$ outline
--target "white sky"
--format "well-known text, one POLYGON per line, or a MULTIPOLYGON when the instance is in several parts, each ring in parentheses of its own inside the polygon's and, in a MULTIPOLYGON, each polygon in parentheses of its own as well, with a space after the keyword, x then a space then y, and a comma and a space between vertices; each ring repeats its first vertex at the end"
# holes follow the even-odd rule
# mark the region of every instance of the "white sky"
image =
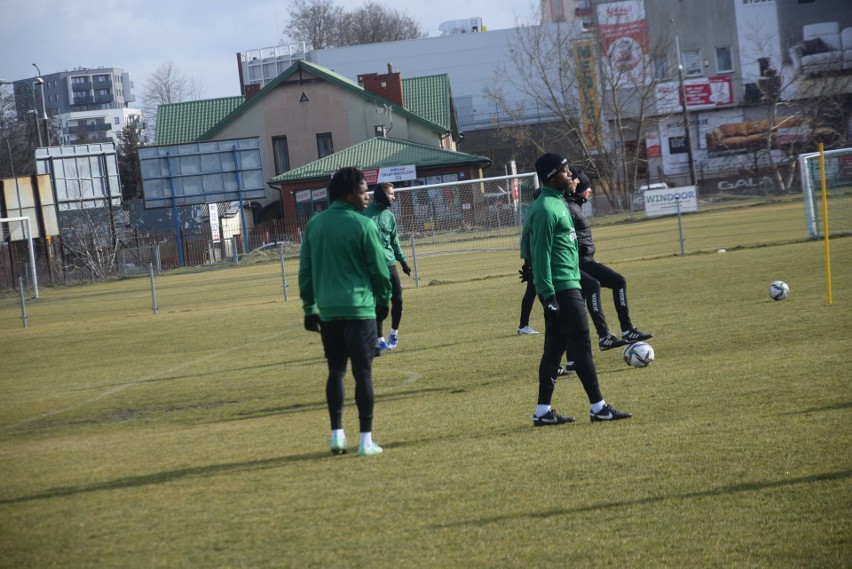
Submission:
MULTIPOLYGON (((131 73, 138 102, 148 76, 159 66, 170 61, 187 76, 198 79, 204 87, 203 99, 240 95, 236 53, 279 44, 287 19, 287 0, 148 0, 132 2, 128 0, 0 0, 0 79, 11 81, 36 76, 35 62, 44 75, 81 67, 117 67, 131 73)), ((488 29, 511 29, 518 23, 529 23, 536 9, 529 0, 376 0, 415 19, 429 36, 440 36, 439 24, 445 21, 480 17, 488 29)), ((363 0, 336 0, 335 4, 351 10, 363 4, 363 0)))

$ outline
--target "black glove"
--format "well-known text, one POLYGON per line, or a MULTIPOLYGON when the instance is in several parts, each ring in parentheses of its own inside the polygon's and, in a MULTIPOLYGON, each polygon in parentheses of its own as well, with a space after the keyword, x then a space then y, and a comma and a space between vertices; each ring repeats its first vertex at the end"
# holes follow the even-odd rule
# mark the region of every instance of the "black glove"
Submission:
POLYGON ((388 317, 389 313, 389 308, 387 304, 380 304, 376 306, 376 316, 377 320, 384 320, 388 317))
POLYGON ((305 316, 304 321, 304 327, 306 330, 319 333, 321 330, 321 323, 320 318, 318 314, 313 315, 305 316))
POLYGON ((526 282, 532 279, 532 271, 530 262, 526 260, 519 271, 519 275, 520 274, 519 278, 522 282, 526 282))
POLYGON ((403 261, 404 262, 401 262, 402 269, 405 274, 409 276, 411 275, 411 269, 407 262, 403 261))
POLYGON ((541 300, 544 308, 544 317, 547 319, 554 319, 558 318, 559 314, 559 305, 555 296, 551 296, 551 297, 541 300))

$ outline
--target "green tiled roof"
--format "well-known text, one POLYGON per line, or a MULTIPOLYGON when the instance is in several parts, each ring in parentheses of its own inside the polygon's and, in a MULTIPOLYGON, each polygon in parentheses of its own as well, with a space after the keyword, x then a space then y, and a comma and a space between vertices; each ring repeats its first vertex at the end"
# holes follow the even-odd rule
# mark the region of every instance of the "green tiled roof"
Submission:
POLYGON ((452 151, 437 147, 391 138, 376 137, 354 145, 313 162, 279 175, 268 182, 274 184, 321 178, 328 178, 341 167, 353 166, 362 169, 387 167, 413 164, 418 168, 433 166, 474 164, 487 164, 491 161, 486 157, 452 151))
POLYGON ((407 109, 430 120, 435 123, 440 125, 449 131, 452 127, 451 118, 451 94, 449 78, 446 74, 420 77, 402 79, 404 104, 407 109))
POLYGON ((210 139, 215 137, 216 133, 232 122, 238 120, 240 116, 274 90, 281 84, 292 79, 293 75, 297 74, 301 75, 303 71, 357 94, 369 101, 381 106, 385 105, 393 109, 395 113, 426 125, 436 132, 444 133, 449 131, 449 126, 444 126, 430 118, 422 116, 405 108, 400 107, 392 102, 366 90, 360 85, 335 72, 315 64, 300 59, 279 75, 256 94, 217 123, 213 124, 209 130, 200 135, 200 139, 210 139))
POLYGON ((244 102, 244 98, 240 96, 222 98, 167 104, 158 106, 155 144, 159 145, 178 144, 193 142, 227 116, 244 102))

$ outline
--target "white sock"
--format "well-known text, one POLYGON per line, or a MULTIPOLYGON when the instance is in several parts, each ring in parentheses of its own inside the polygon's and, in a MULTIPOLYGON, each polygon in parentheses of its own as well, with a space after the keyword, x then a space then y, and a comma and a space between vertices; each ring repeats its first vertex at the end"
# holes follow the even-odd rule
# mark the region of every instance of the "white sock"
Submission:
POLYGON ((391 337, 392 336, 398 335, 398 330, 391 328, 390 333, 391 337))
POLYGON ((367 447, 372 446, 373 443, 372 440, 371 432, 360 432, 360 447, 367 447))
POLYGON ((333 429, 331 432, 331 439, 337 441, 345 439, 345 436, 344 429, 333 429))
POLYGON ((605 400, 602 399, 602 400, 596 403, 592 403, 591 406, 591 410, 593 413, 597 413, 601 411, 605 406, 606 404, 605 400))
POLYGON ((383 337, 379 337, 377 340, 377 345, 378 347, 381 342, 385 342, 385 338, 383 337))
POLYGON ((551 408, 551 406, 549 405, 538 404, 536 408, 535 415, 536 417, 540 417, 547 413, 551 408))

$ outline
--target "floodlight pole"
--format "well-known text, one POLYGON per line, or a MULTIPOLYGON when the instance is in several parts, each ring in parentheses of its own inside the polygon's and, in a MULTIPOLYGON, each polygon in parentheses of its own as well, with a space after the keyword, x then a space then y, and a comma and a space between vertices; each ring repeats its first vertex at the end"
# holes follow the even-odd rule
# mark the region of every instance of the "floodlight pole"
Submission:
POLYGON ((46 108, 44 92, 44 81, 41 75, 42 75, 38 66, 34 62, 33 65, 37 71, 38 75, 35 82, 40 85, 42 108, 42 120, 44 121, 45 135, 45 141, 47 146, 50 147, 50 137, 48 119, 46 108))

